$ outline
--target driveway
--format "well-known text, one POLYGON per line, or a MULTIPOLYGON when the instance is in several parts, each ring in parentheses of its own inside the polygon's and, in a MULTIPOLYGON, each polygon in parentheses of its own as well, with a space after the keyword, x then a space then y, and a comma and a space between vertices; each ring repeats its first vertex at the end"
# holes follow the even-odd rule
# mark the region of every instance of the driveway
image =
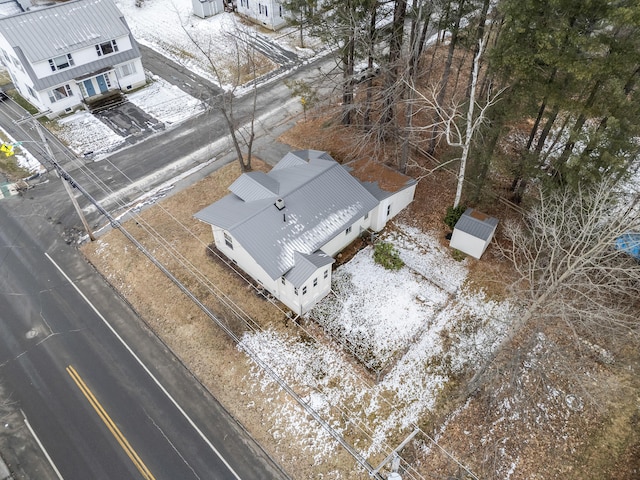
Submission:
POLYGON ((165 129, 165 124, 153 117, 129 101, 123 103, 94 113, 94 115, 119 135, 125 138, 127 143, 132 144, 149 135, 165 129))

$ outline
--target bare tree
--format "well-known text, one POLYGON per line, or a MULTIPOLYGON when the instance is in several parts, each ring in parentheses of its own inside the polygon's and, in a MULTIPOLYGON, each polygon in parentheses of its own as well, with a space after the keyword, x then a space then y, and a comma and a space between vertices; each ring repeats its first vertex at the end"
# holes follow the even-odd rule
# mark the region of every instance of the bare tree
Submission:
POLYGON ((431 130, 436 132, 436 136, 443 136, 449 146, 462 148, 456 193, 453 206, 458 207, 461 200, 465 176, 466 165, 474 136, 479 128, 486 119, 487 111, 498 101, 503 89, 493 93, 489 88, 487 92, 487 97, 483 105, 478 104, 476 97, 477 86, 479 75, 481 58, 484 50, 484 41, 480 40, 473 62, 473 68, 466 110, 463 103, 452 101, 449 106, 443 105, 439 88, 434 88, 426 95, 419 91, 415 91, 418 102, 423 104, 419 108, 433 111, 436 117, 433 125, 416 127, 420 131, 431 130), (479 109, 476 115, 476 105, 479 109))
POLYGON ((216 64, 216 54, 220 39, 210 36, 203 38, 196 38, 183 25, 183 29, 193 44, 204 56, 219 85, 230 85, 229 89, 215 100, 215 106, 221 113, 228 128, 240 167, 243 172, 251 171, 252 148, 255 135, 254 125, 257 100, 257 86, 255 81, 257 77, 257 53, 253 47, 250 32, 236 24, 236 32, 224 34, 224 40, 228 45, 233 45, 234 57, 230 73, 220 65, 216 64), (246 83, 251 83, 252 107, 249 120, 245 126, 240 125, 235 115, 234 104, 235 95, 239 87, 246 83), (246 147, 246 155, 241 151, 246 147))
POLYGON ((548 194, 540 191, 540 203, 527 214, 524 223, 506 222, 503 231, 509 243, 500 250, 512 262, 518 277, 513 286, 513 293, 523 306, 522 314, 513 321, 500 347, 483 367, 477 371, 469 386, 472 391, 477 389, 488 367, 500 351, 504 351, 522 329, 534 321, 564 322, 577 337, 586 335, 604 342, 619 340, 638 340, 640 336, 640 300, 638 293, 640 286, 640 263, 625 250, 616 247, 616 241, 626 233, 640 231, 640 193, 622 190, 609 180, 592 186, 574 189, 568 187, 548 194))

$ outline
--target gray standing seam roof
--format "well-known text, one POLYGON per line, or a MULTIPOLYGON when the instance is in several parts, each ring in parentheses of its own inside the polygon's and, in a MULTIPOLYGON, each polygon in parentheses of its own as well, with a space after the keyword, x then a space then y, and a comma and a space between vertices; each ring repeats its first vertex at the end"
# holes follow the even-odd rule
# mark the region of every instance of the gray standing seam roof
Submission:
POLYGON ((306 255, 298 252, 294 252, 294 267, 289 270, 285 276, 285 278, 297 288, 303 285, 317 269, 330 265, 336 261, 331 257, 321 252, 317 252, 310 255, 306 255))
POLYGON ((455 229, 466 233, 474 237, 487 241, 494 232, 498 224, 498 219, 492 217, 488 217, 484 220, 480 220, 471 216, 473 209, 468 207, 467 209, 455 225, 455 229))
POLYGON ((87 73, 116 65, 141 56, 139 50, 122 14, 112 0, 75 0, 29 11, 8 17, 0 18, 0 31, 13 48, 33 82, 36 90, 41 90, 62 84, 87 73), (132 49, 100 57, 94 62, 61 70, 41 79, 36 77, 30 65, 101 43, 128 35, 132 44, 132 49))
POLYGON ((275 168, 267 175, 278 182, 280 193, 269 198, 246 202, 233 193, 198 212, 195 217, 203 221, 229 231, 271 278, 275 279, 287 273, 295 264, 295 252, 309 255, 317 253, 320 248, 336 236, 344 233, 345 229, 378 205, 378 201, 353 177, 342 166, 327 156, 318 156, 301 165, 294 164, 284 168, 275 168), (285 205, 284 210, 278 210, 274 203, 277 198, 283 198, 285 205))

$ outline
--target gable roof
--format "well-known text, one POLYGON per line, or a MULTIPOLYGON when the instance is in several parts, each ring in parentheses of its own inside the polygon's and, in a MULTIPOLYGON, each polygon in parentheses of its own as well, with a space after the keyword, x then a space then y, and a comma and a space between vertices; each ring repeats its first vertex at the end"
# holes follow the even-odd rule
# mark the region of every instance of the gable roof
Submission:
POLYGON ((74 0, 32 10, 12 16, 0 18, 0 31, 7 41, 13 48, 33 82, 37 91, 61 84, 86 73, 88 68, 93 71, 110 67, 141 56, 138 47, 130 32, 123 15, 112 0, 74 0), (133 49, 118 52, 108 56, 102 56, 87 65, 80 65, 55 72, 41 79, 36 77, 30 65, 124 36, 129 36, 133 49))
POLYGON ((466 210, 455 225, 454 229, 458 230, 480 239, 485 240, 489 240, 495 231, 498 224, 498 219, 484 214, 471 208, 467 208, 466 210))
POLYGON ((306 255, 298 252, 294 252, 294 266, 286 273, 285 278, 297 288, 301 286, 317 269, 330 265, 336 261, 331 257, 321 252, 318 252, 310 255, 306 255))
MULTIPOLYGON (((240 191, 246 199, 232 193, 195 214, 196 218, 228 231, 266 272, 273 279, 280 277, 297 265, 296 259, 303 258, 307 261, 329 261, 321 257, 307 257, 319 253, 324 245, 378 205, 378 201, 341 165, 324 152, 302 151, 285 156, 268 174, 263 175, 271 180, 265 183, 261 175, 243 174, 230 188, 231 192, 240 191), (270 196, 265 194, 265 185, 271 181, 277 183, 277 193, 272 188, 270 196), (255 186, 260 194, 248 195, 248 184, 259 180, 255 186), (274 204, 280 198, 284 203, 284 208, 280 209, 274 204), (296 258, 296 253, 308 256, 296 258)), ((290 273, 295 281, 301 271, 290 273)))
POLYGON ((20 47, 26 58, 32 63, 45 60, 119 37, 129 35, 129 30, 125 22, 119 19, 123 16, 112 0, 74 0, 36 9, 0 19, 0 29, 10 45, 20 47))

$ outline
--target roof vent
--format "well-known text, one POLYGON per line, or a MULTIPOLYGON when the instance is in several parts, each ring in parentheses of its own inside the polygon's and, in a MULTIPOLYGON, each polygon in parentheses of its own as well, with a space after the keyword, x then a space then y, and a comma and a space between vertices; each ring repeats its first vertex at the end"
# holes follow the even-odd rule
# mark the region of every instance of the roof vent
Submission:
POLYGON ((279 211, 285 208, 285 204, 283 199, 282 198, 278 198, 275 202, 275 205, 279 211))

